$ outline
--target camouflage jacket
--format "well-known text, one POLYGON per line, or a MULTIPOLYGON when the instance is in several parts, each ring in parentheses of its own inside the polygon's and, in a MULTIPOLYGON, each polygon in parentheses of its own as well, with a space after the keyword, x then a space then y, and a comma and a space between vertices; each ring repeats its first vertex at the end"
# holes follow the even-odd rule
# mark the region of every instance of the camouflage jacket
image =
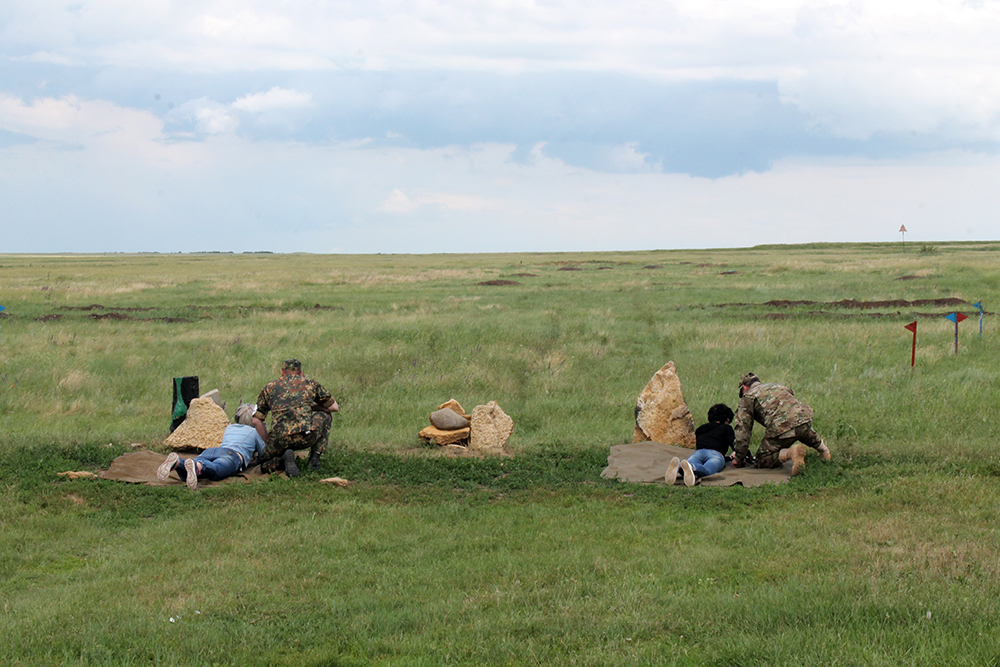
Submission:
POLYGON ((257 400, 258 410, 255 416, 263 421, 269 412, 273 413, 270 435, 281 437, 310 430, 313 423, 313 412, 332 404, 334 398, 324 387, 312 379, 299 375, 286 375, 270 382, 263 388, 257 400))
POLYGON ((751 433, 755 421, 765 426, 765 437, 774 438, 802 424, 811 422, 813 418, 813 410, 807 405, 797 400, 790 389, 778 384, 770 383, 759 383, 752 386, 741 399, 735 417, 735 444, 736 460, 741 463, 746 457, 749 448, 751 433))

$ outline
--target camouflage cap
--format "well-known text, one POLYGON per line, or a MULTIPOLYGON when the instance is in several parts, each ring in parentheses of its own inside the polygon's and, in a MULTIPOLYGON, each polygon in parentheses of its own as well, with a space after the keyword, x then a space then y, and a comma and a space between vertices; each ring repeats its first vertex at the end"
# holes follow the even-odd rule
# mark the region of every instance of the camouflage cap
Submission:
POLYGON ((740 381, 740 385, 741 387, 745 386, 750 387, 755 384, 760 382, 759 378, 752 372, 748 372, 743 375, 740 381))
POLYGON ((301 362, 297 359, 292 358, 284 361, 282 365, 282 371, 296 371, 301 372, 301 362))

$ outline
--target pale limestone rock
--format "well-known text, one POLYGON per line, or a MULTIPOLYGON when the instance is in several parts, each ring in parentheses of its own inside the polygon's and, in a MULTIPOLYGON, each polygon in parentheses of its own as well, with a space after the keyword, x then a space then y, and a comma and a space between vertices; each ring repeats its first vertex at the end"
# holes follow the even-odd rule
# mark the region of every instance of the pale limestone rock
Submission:
POLYGON ((695 441, 693 418, 683 398, 680 381, 674 364, 671 360, 653 376, 638 398, 636 404, 636 423, 632 442, 652 441, 694 449, 695 441))
POLYGON ((220 393, 218 389, 213 389, 211 391, 201 395, 200 398, 211 398, 213 402, 225 411, 226 405, 221 399, 220 393))
POLYGON ((59 476, 63 476, 67 477, 72 480, 79 479, 91 479, 99 477, 95 473, 88 471, 68 471, 56 473, 59 476))
POLYGON ((487 404, 476 406, 473 411, 471 421, 471 427, 470 450, 491 454, 502 454, 504 446, 513 429, 513 420, 499 407, 495 401, 491 401, 487 404))
POLYGON ((224 411, 209 397, 192 399, 185 419, 164 442, 174 451, 202 450, 219 446, 222 440, 224 429, 231 424, 224 411))
POLYGON ((340 487, 345 487, 350 486, 351 482, 342 478, 336 477, 322 479, 319 483, 330 484, 340 487))
POLYGON ((432 426, 426 426, 418 435, 421 439, 428 440, 438 445, 443 445, 459 443, 466 441, 470 436, 471 428, 467 427, 462 429, 450 430, 442 430, 432 426))

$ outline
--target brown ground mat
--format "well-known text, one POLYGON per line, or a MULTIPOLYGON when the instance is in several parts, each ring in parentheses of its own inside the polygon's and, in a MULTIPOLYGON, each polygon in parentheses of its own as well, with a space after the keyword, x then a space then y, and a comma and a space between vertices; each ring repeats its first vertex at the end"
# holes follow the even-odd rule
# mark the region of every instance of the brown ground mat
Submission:
MULTIPOLYGON (((608 466, 601 474, 602 478, 616 479, 629 482, 665 483, 664 475, 672 457, 677 456, 683 460, 692 454, 693 450, 646 440, 640 443, 612 446, 608 460, 608 466)), ((789 460, 780 469, 734 468, 728 462, 721 473, 699 479, 699 484, 705 486, 724 486, 741 485, 745 487, 784 483, 791 477, 792 464, 789 460)))
MULTIPOLYGON (((126 453, 114 459, 108 469, 100 473, 100 478, 105 479, 146 484, 152 486, 173 486, 186 484, 173 471, 163 483, 156 478, 156 471, 159 465, 166 459, 166 455, 147 450, 126 453)), ((210 481, 201 477, 198 482, 199 488, 229 483, 235 481, 251 481, 267 479, 269 475, 261 473, 259 466, 255 466, 234 476, 218 481, 210 481)), ((182 456, 182 458, 193 458, 196 454, 182 456)))

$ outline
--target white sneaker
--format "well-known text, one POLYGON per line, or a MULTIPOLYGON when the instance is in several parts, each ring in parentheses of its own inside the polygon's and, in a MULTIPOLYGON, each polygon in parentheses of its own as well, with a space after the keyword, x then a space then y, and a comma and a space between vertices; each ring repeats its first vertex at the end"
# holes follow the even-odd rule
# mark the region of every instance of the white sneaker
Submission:
POLYGON ((171 452, 160 466, 158 466, 156 473, 157 479, 162 482, 167 480, 170 474, 174 469, 179 458, 179 455, 175 452, 171 452))
POLYGON ((667 485, 671 485, 675 484, 677 480, 678 469, 680 464, 680 459, 677 457, 673 457, 669 464, 664 478, 667 485))
POLYGON ((680 464, 683 471, 684 484, 689 487, 693 487, 696 483, 696 478, 691 464, 685 459, 680 464))
POLYGON ((186 481, 187 486, 192 490, 196 490, 198 486, 197 469, 194 459, 185 459, 184 466, 187 474, 186 481))

